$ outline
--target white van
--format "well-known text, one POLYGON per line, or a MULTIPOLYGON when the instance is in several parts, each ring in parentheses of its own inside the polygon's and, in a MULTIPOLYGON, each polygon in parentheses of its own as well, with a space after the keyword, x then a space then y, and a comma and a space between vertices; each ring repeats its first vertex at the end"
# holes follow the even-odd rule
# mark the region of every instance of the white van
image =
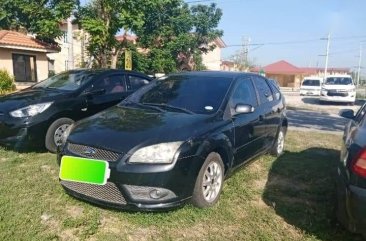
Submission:
POLYGON ((321 91, 322 78, 318 77, 305 77, 303 81, 302 82, 300 89, 300 95, 315 95, 319 96, 321 91))
POLYGON ((342 102, 349 103, 353 104, 355 102, 356 98, 356 88, 350 75, 330 75, 332 76, 327 76, 323 83, 321 91, 320 101, 335 102, 342 102))

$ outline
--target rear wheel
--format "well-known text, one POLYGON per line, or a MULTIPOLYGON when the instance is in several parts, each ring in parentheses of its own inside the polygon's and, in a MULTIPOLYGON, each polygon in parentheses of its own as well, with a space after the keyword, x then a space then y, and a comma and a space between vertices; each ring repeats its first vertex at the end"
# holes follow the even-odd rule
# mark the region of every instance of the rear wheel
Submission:
POLYGON ((220 156, 218 153, 212 152, 207 157, 202 167, 196 180, 192 198, 192 204, 197 207, 201 208, 205 208, 210 207, 217 203, 219 199, 223 185, 224 179, 224 165, 220 156))
POLYGON ((271 154, 275 156, 279 156, 283 153, 284 149, 285 139, 285 131, 283 127, 281 127, 278 132, 277 135, 276 140, 273 146, 270 151, 270 155, 271 154))
POLYGON ((67 118, 60 118, 52 123, 48 129, 45 139, 45 145, 48 150, 53 153, 57 152, 57 148, 62 142, 62 136, 69 126, 75 122, 71 119, 67 118))

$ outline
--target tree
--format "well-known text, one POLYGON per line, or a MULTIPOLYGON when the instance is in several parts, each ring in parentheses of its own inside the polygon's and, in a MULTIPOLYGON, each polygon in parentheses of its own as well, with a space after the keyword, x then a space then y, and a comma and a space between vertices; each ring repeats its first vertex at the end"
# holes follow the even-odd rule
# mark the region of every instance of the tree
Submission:
POLYGON ((242 49, 243 50, 239 50, 230 57, 230 60, 233 61, 234 64, 236 68, 238 68, 239 71, 249 71, 250 68, 254 67, 254 61, 248 59, 247 53, 242 49))
POLYGON ((79 0, 44 0, 40 1, 18 0, 0 0, 0 29, 15 30, 23 30, 35 34, 38 39, 55 44, 54 39, 63 35, 58 25, 64 20, 69 17, 73 9, 79 4, 79 0))
POLYGON ((144 21, 144 6, 150 1, 136 0, 93 0, 91 3, 79 9, 78 17, 82 27, 90 34, 88 49, 90 55, 94 57, 97 62, 97 67, 107 68, 107 67, 111 66, 115 69, 117 63, 117 59, 123 50, 127 45, 126 41, 118 42, 115 37, 118 32, 122 29, 126 32, 133 30, 142 25, 144 21))
POLYGON ((190 7, 181 0, 160 0, 148 5, 145 14, 145 23, 135 31, 139 37, 139 43, 142 48, 148 49, 151 51, 147 54, 147 58, 150 62, 150 69, 154 72, 171 72, 184 70, 203 69, 201 55, 213 50, 216 46, 211 44, 216 37, 221 37, 223 32, 217 29, 217 27, 222 15, 221 9, 216 8, 216 4, 206 5, 199 5, 190 7))

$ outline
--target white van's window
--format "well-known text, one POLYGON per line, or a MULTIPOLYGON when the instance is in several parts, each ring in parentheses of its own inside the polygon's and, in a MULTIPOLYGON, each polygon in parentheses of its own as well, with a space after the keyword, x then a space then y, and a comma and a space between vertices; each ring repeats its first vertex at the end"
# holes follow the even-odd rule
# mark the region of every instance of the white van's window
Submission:
POLYGON ((349 77, 328 77, 325 82, 326 85, 352 85, 353 83, 351 78, 349 77))
POLYGON ((305 86, 320 86, 320 80, 317 80, 307 79, 303 81, 302 85, 305 86))

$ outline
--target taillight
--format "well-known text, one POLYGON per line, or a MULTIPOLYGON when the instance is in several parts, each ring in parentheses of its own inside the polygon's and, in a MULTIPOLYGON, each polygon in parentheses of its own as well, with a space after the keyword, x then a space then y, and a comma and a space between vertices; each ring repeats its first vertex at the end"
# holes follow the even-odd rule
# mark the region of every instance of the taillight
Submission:
POLYGON ((366 149, 363 149, 356 157, 353 162, 352 168, 353 172, 354 172, 358 175, 366 178, 366 149))

